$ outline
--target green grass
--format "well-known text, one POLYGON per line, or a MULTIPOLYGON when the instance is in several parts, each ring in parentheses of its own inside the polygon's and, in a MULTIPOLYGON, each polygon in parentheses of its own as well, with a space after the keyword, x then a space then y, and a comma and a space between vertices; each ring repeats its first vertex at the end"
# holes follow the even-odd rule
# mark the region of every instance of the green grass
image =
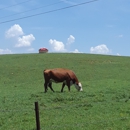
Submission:
POLYGON ((0 130, 36 130, 35 119, 34 102, 39 101, 40 119, 41 129, 48 130, 115 130, 130 130, 130 57, 96 55, 84 54, 49 53, 47 54, 22 54, 4 55, 0 55, 0 130), (61 84, 57 84, 53 83, 53 88, 56 92, 54 93, 49 89, 45 95, 43 85, 44 81, 43 76, 43 70, 47 68, 57 68, 59 67, 72 69, 76 74, 83 87, 83 92, 78 92, 72 85, 69 93, 67 87, 65 87, 64 92, 60 93, 61 88, 61 84))

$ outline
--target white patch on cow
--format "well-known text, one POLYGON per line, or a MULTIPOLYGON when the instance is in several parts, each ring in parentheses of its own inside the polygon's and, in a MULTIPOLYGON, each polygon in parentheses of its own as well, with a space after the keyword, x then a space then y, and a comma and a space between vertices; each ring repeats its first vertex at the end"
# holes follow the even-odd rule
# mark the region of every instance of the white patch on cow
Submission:
POLYGON ((79 82, 77 85, 76 83, 74 84, 76 89, 79 91, 83 91, 82 86, 83 85, 79 82))
POLYGON ((52 79, 51 78, 49 82, 51 82, 58 83, 58 82, 52 79))
POLYGON ((82 86, 83 85, 79 82, 78 84, 80 88, 80 91, 83 91, 82 86))
POLYGON ((70 84, 70 86, 73 85, 73 81, 71 79, 70 84))
POLYGON ((50 79, 50 82, 56 82, 52 79, 50 79))
POLYGON ((57 83, 55 80, 51 79, 50 78, 48 85, 47 83, 48 87, 50 83, 53 83, 51 82, 57 83))
MULTIPOLYGON (((70 86, 73 85, 73 81, 71 79, 70 84, 70 86)), ((65 79, 63 82, 64 83, 67 85, 67 83, 65 79)))

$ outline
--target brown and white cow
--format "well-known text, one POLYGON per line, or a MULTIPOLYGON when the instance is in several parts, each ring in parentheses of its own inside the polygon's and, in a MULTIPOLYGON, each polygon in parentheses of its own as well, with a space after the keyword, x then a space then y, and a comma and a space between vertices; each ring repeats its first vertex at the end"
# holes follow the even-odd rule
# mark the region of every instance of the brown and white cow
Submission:
POLYGON ((69 92, 70 90, 70 86, 74 84, 76 89, 79 91, 82 91, 82 85, 78 80, 78 79, 72 70, 60 68, 57 68, 53 69, 47 69, 43 71, 44 79, 45 80, 44 87, 46 93, 48 89, 47 90, 48 86, 54 93, 54 91, 52 87, 52 82, 59 83, 63 82, 61 83, 63 83, 62 86, 61 92, 63 92, 63 90, 66 84, 68 87, 69 92))

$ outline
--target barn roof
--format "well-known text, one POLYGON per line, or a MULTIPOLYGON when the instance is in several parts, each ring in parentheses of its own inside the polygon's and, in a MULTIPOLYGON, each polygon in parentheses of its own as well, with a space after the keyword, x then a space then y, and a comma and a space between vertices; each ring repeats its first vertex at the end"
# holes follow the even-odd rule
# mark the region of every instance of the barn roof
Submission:
POLYGON ((48 49, 46 48, 40 48, 39 51, 48 51, 48 49))

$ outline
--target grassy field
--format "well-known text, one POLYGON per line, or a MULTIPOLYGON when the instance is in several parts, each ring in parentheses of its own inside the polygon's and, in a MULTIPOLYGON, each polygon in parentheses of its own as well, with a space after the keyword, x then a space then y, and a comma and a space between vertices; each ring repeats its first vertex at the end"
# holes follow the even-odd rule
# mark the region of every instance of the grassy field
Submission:
POLYGON ((97 55, 83 54, 66 54, 49 53, 47 54, 26 54, 0 55, 0 130, 36 130, 35 119, 34 102, 37 101, 39 102, 41 130, 108 130, 130 130, 130 57, 112 56, 97 55), (43 85, 44 81, 43 76, 43 70, 47 68, 57 68, 59 67, 72 69, 76 74, 83 87, 83 92, 78 92, 72 85, 69 93, 67 87, 65 87, 64 92, 60 93, 61 88, 61 84, 53 84, 53 89, 57 92, 53 93, 50 88, 46 94, 44 92, 43 85))

